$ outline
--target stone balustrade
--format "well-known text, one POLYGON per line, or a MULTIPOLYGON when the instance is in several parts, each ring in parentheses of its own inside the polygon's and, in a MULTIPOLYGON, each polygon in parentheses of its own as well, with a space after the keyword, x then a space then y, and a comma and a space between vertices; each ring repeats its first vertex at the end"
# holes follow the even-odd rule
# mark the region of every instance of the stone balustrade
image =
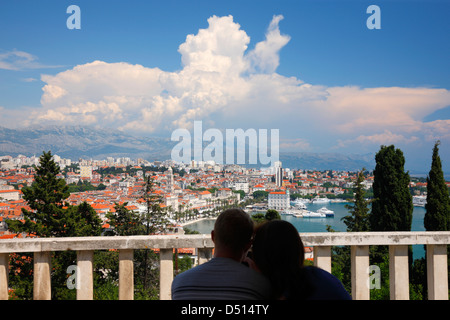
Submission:
MULTIPOLYGON (((119 300, 134 299, 133 262, 133 250, 137 249, 156 248, 160 249, 160 300, 171 300, 171 285, 173 278, 173 248, 197 248, 199 264, 206 262, 212 257, 213 243, 209 235, 152 235, 147 236, 84 237, 64 238, 33 238, 0 240, 0 300, 8 299, 8 266, 10 253, 30 252, 34 253, 34 300, 51 299, 51 251, 73 250, 77 252, 77 276, 80 280, 76 299, 85 300, 93 299, 93 260, 94 250, 118 249, 119 253, 119 300)), ((369 246, 378 245, 389 245, 389 266, 390 296, 392 300, 409 300, 408 245, 426 245, 427 258, 428 299, 433 300, 448 300, 448 282, 447 247, 450 243, 450 232, 334 232, 330 233, 300 233, 305 246, 314 246, 314 265, 331 272, 331 246, 351 246, 352 298, 358 300, 366 300, 370 298, 370 285, 369 246)))

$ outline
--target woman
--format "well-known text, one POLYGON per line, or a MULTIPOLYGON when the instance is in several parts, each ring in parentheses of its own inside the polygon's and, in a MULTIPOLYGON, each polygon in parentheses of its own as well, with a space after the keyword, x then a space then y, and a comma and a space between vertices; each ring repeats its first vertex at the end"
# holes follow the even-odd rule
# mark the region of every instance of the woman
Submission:
POLYGON ((257 228, 254 239, 252 251, 253 264, 255 268, 264 274, 271 282, 273 289, 273 299, 279 299, 338 300, 349 300, 351 298, 339 280, 329 273, 319 268, 303 266, 304 256, 304 247, 298 232, 294 226, 288 222, 283 220, 273 220, 263 224, 257 228))

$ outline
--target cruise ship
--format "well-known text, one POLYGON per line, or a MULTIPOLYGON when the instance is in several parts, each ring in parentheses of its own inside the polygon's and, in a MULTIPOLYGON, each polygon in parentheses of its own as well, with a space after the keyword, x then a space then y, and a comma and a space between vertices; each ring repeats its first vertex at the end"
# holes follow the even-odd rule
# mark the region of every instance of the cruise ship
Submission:
POLYGON ((329 203, 331 200, 327 198, 323 198, 317 197, 311 200, 313 201, 310 201, 314 204, 329 203))
POLYGON ((326 217, 334 217, 334 211, 327 209, 329 208, 323 207, 322 208, 317 211, 317 212, 325 214, 326 217))
POLYGON ((412 203, 413 201, 413 206, 421 207, 425 207, 426 202, 427 204, 426 196, 413 196, 412 203))

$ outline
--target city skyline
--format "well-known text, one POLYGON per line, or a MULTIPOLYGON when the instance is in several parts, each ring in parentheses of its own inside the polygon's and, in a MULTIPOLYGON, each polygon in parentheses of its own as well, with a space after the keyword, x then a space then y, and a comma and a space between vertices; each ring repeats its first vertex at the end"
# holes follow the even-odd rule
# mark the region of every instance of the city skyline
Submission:
POLYGON ((3 2, 0 6, 1 45, 0 50, 0 118, 1 126, 18 128, 36 124, 77 124, 120 129, 133 134, 169 137, 174 130, 181 128, 191 130, 194 120, 202 120, 205 126, 221 129, 280 129, 280 151, 355 153, 376 153, 381 145, 393 144, 405 153, 406 169, 429 171, 433 143, 439 139, 444 171, 450 172, 450 85, 449 68, 450 44, 446 40, 450 32, 450 24, 446 16, 450 3, 435 1, 386 1, 375 3, 364 1, 314 1, 278 2, 262 1, 257 3, 230 1, 220 3, 168 1, 163 3, 134 1, 128 2, 79 1, 75 3, 47 1, 3 2), (366 9, 373 4, 380 7, 381 29, 369 29, 366 24, 371 15, 366 9), (66 10, 72 4, 80 7, 80 29, 68 29, 66 22, 72 16, 66 10))

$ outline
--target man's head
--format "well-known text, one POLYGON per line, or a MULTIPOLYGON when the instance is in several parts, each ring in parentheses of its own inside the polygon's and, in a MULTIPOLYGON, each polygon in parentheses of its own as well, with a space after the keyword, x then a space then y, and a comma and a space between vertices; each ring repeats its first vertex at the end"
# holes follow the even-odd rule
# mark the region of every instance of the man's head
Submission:
POLYGON ((214 229, 211 234, 215 245, 215 256, 227 256, 239 260, 243 259, 243 255, 247 252, 251 245, 251 240, 254 230, 254 224, 252 219, 247 213, 240 209, 227 209, 220 214, 215 223, 214 229))

